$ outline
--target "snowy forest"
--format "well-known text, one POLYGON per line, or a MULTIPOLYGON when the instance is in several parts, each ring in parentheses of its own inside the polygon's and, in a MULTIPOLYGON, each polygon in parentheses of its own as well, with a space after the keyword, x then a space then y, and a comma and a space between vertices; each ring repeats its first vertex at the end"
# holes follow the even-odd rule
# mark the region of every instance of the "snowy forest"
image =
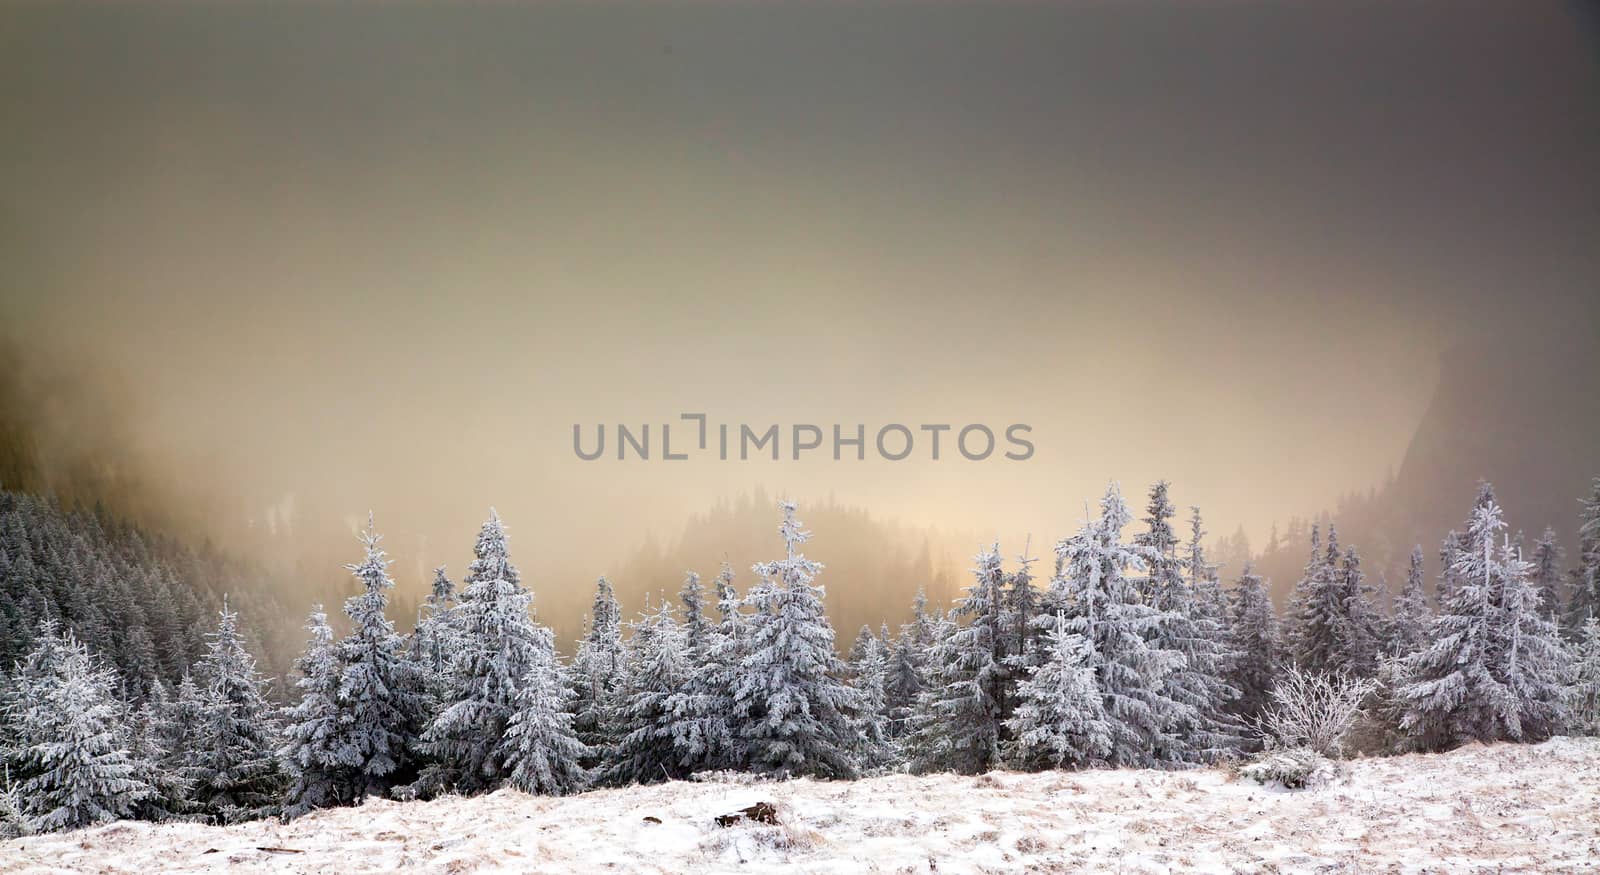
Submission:
POLYGON ((151 539, 101 513, 66 511, 50 500, 0 492, 0 758, 0 835, 58 831, 124 818, 228 823, 359 803, 370 796, 412 800, 509 788, 551 795, 737 771, 769 778, 849 779, 872 774, 1137 767, 1172 769, 1250 758, 1292 742, 1336 757, 1444 750, 1475 741, 1535 742, 1557 734, 1600 734, 1600 478, 1579 509, 1572 563, 1550 529, 1530 546, 1511 529, 1488 483, 1433 556, 1416 546, 1403 583, 1392 596, 1367 579, 1357 545, 1342 543, 1334 525, 1310 529, 1305 567, 1281 613, 1248 563, 1226 582, 1207 554, 1199 509, 1180 517, 1165 481, 1152 486, 1139 519, 1114 483, 1079 530, 1053 544, 1053 564, 990 544, 976 554, 966 595, 946 609, 919 596, 908 624, 862 628, 844 648, 824 611, 826 570, 803 553, 809 536, 792 502, 781 502, 772 559, 743 572, 725 565, 707 581, 695 572, 630 620, 602 576, 574 654, 562 656, 512 558, 506 525, 491 510, 460 586, 441 568, 409 634, 390 617, 390 562, 370 517, 350 572, 358 585, 337 635, 322 605, 310 608, 303 653, 283 676, 257 665, 261 629, 281 610, 270 598, 233 590, 241 571, 212 556, 151 539), (1350 698, 1347 723, 1322 736, 1291 719, 1308 694, 1350 698))

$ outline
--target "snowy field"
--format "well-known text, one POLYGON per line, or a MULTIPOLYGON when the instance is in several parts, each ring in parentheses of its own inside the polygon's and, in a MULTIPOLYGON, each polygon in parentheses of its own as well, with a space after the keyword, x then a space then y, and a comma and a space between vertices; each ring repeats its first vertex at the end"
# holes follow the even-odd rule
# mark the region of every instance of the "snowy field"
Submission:
POLYGON ((0 842, 0 872, 194 872, 215 870, 340 873, 414 870, 429 872, 1083 872, 1600 872, 1600 739, 1558 739, 1535 746, 1470 747, 1450 753, 1355 761, 1345 779, 1322 789, 1293 792, 1263 788, 1219 769, 1182 773, 1133 771, 876 778, 857 782, 756 784, 686 782, 547 799, 506 790, 485 797, 417 803, 372 801, 361 808, 318 812, 288 825, 263 821, 225 828, 124 822, 77 832, 0 842), (745 822, 719 827, 715 818, 761 801, 775 802, 780 826, 745 822))

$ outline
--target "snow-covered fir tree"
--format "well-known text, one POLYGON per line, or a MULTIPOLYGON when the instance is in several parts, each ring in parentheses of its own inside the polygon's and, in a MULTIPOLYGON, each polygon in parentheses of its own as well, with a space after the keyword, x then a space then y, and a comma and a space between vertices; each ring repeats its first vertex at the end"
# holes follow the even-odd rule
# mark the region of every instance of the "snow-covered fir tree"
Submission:
POLYGON ((25 778, 18 783, 21 814, 29 831, 44 832, 82 827, 131 816, 137 803, 154 793, 129 749, 127 715, 115 695, 117 674, 99 663, 69 633, 65 639, 41 641, 34 648, 50 651, 37 665, 48 664, 48 670, 32 679, 22 694, 14 690, 5 703, 5 715, 13 738, 14 756, 25 778))
POLYGON ((1271 702, 1271 693, 1281 669, 1282 654, 1278 638, 1277 619, 1263 578, 1247 562, 1232 592, 1229 602, 1230 620, 1228 626, 1230 657, 1227 679, 1240 693, 1232 704, 1232 712, 1244 721, 1254 721, 1271 702))
POLYGON ((880 637, 872 636, 863 644, 861 656, 852 662, 851 667, 855 688, 859 696, 859 709, 856 729, 858 745, 854 755, 861 771, 870 773, 888 770, 894 763, 893 745, 890 737, 888 708, 885 685, 887 678, 887 654, 880 637))
POLYGON ((899 738, 905 734, 907 722, 923 689, 923 682, 927 672, 927 650, 932 639, 932 627, 935 621, 929 614, 925 590, 919 587, 913 602, 913 615, 910 622, 902 626, 889 654, 886 694, 892 736, 899 738))
POLYGON ((1424 588, 1424 556, 1421 546, 1417 545, 1410 554, 1405 580, 1395 601, 1387 635, 1387 651, 1390 656, 1406 656, 1421 649, 1427 640, 1428 628, 1432 621, 1432 614, 1424 588))
POLYGON ((573 731, 570 707, 573 692, 563 681, 556 655, 553 633, 546 627, 536 626, 530 661, 514 701, 514 708, 507 724, 505 762, 511 786, 528 793, 548 795, 563 795, 581 790, 588 782, 589 772, 582 764, 590 752, 573 731))
POLYGON ((363 759, 344 723, 346 713, 338 700, 342 670, 334 644, 334 636, 321 605, 315 605, 305 626, 310 634, 306 649, 295 665, 300 701, 286 712, 284 742, 279 754, 292 780, 284 805, 284 816, 293 818, 318 808, 348 804, 355 799, 355 773, 363 759))
POLYGON ((685 632, 669 603, 663 600, 654 611, 648 610, 634 625, 625 648, 626 662, 624 693, 618 718, 618 742, 608 754, 600 777, 603 782, 614 785, 641 784, 686 777, 675 742, 677 717, 671 706, 671 696, 682 689, 690 675, 685 632))
POLYGON ((1104 760, 1112 752, 1112 728, 1106 720, 1094 670, 1086 657, 1087 641, 1068 631, 1065 616, 1058 613, 1047 628, 1038 666, 1031 666, 1018 688, 1019 704, 1007 723, 1011 739, 1009 760, 1023 768, 1075 768, 1091 766, 1104 760))
POLYGON ((201 694, 199 720, 186 753, 186 776, 194 782, 194 801, 200 814, 220 822, 235 822, 276 813, 286 782, 277 762, 278 730, 273 709, 264 696, 265 681, 258 675, 254 658, 246 649, 238 627, 238 614, 223 604, 216 631, 208 636, 207 650, 196 670, 201 694))
MULTIPOLYGON (((922 663, 917 673, 918 693, 906 712, 897 741, 901 757, 911 772, 919 774, 953 770, 955 766, 950 736, 946 731, 946 724, 941 706, 942 694, 950 679, 947 667, 954 663, 950 656, 951 640, 959 626, 952 611, 937 615, 920 613, 922 629, 920 633, 922 663)), ((906 636, 903 631, 900 646, 905 647, 906 636)))
POLYGON ((1451 575, 1453 588, 1446 606, 1430 625, 1428 646, 1405 659, 1407 682, 1398 692, 1402 713, 1400 724, 1425 749, 1440 749, 1472 741, 1539 738, 1552 730, 1560 716, 1564 656, 1553 626, 1537 612, 1537 598, 1528 579, 1530 566, 1513 553, 1505 539, 1501 510, 1492 498, 1475 506, 1451 575))
POLYGON ((1560 547, 1557 534, 1552 527, 1547 526, 1528 557, 1532 565, 1532 581, 1540 599, 1540 609, 1548 619, 1558 623, 1562 615, 1563 566, 1564 552, 1560 547))
POLYGON ((822 607, 823 588, 813 582, 823 566, 806 558, 799 549, 810 537, 796 518, 794 502, 779 502, 783 518, 779 531, 787 549, 785 559, 755 565, 754 569, 761 579, 745 599, 750 608, 748 648, 735 690, 735 708, 751 769, 762 774, 781 776, 851 777, 856 771, 851 755, 859 696, 843 682, 845 667, 834 652, 834 632, 822 607))
POLYGON ((406 769, 429 715, 426 677, 419 664, 410 659, 402 639, 385 615, 389 591, 394 585, 387 572, 389 561, 369 515, 368 528, 359 536, 366 550, 363 562, 346 566, 362 585, 362 592, 346 600, 344 609, 352 624, 351 633, 337 644, 339 724, 346 737, 339 745, 343 754, 355 757, 351 777, 354 802, 370 793, 382 795, 406 769))
POLYGON ((517 704, 519 691, 536 656, 538 632, 530 615, 532 596, 521 584, 520 574, 510 559, 505 527, 493 511, 481 528, 456 613, 457 649, 449 665, 450 696, 423 734, 421 747, 433 760, 423 775, 417 790, 426 794, 447 791, 470 793, 496 789, 509 775, 505 730, 517 704))
POLYGON ((1005 605, 1001 625, 1003 632, 1000 651, 1008 669, 1010 682, 1014 688, 1028 666, 1034 662, 1031 653, 1039 639, 1036 618, 1040 616, 1042 597, 1035 582, 1032 566, 1038 559, 1030 554, 1031 538, 1017 559, 1016 569, 1008 575, 1005 605))
POLYGON ((132 737, 130 751, 136 770, 150 785, 152 792, 136 805, 134 815, 137 819, 161 821, 179 818, 185 812, 192 789, 179 769, 168 766, 174 750, 172 739, 182 739, 183 730, 172 723, 173 703, 165 684, 158 678, 153 682, 145 700, 134 715, 130 729, 132 737))
POLYGON ((1195 761, 1195 750, 1181 732, 1203 720, 1194 704, 1174 700, 1169 694, 1171 676, 1185 668, 1184 654, 1152 645, 1171 614, 1145 602, 1127 573, 1146 570, 1158 555, 1152 547, 1124 543, 1120 536, 1132 517, 1115 483, 1111 484, 1101 502, 1099 518, 1087 521, 1079 533, 1058 543, 1056 572, 1048 602, 1061 608, 1067 619, 1066 630, 1087 640, 1087 664, 1093 669, 1105 716, 1112 732, 1107 762, 1119 766, 1142 767, 1175 766, 1195 761))
POLYGON ((1168 495, 1168 484, 1163 480, 1152 487, 1147 507, 1146 532, 1134 536, 1134 545, 1141 550, 1149 574, 1134 584, 1159 614, 1145 632, 1153 650, 1181 653, 1183 662, 1166 677, 1165 697, 1188 707, 1184 711, 1186 722, 1175 728, 1174 735, 1185 739, 1183 757, 1192 761, 1211 761, 1233 754, 1240 745, 1242 731, 1224 711, 1239 693, 1224 677, 1229 656, 1220 600, 1214 581, 1214 568, 1206 561, 1202 543, 1204 532, 1198 509, 1192 509, 1190 540, 1180 557, 1178 540, 1170 524, 1174 511, 1168 495))
POLYGON ((673 742, 678 758, 678 767, 686 773, 739 768, 743 765, 742 746, 730 720, 735 708, 733 691, 737 683, 745 648, 745 636, 739 596, 734 586, 732 568, 725 563, 715 581, 719 622, 706 633, 701 656, 683 686, 669 697, 668 708, 673 718, 673 742))
POLYGON ((1337 643, 1327 668, 1336 671, 1345 671, 1356 677, 1373 677, 1376 673, 1378 659, 1381 651, 1382 619, 1374 604, 1375 589, 1366 583, 1358 551, 1351 545, 1345 548, 1337 573, 1342 592, 1342 610, 1337 628, 1337 643))
POLYGON ((1576 641, 1572 647, 1572 680, 1566 695, 1570 731, 1584 735, 1600 735, 1600 618, 1589 618, 1584 624, 1576 641))
POLYGON ((1600 617, 1600 476, 1593 480, 1591 496, 1582 500, 1579 520, 1577 565, 1571 572, 1565 611, 1565 626, 1569 635, 1576 637, 1590 618, 1600 617))
POLYGON ((596 591, 585 634, 578 644, 576 653, 568 669, 569 685, 574 691, 573 712, 573 729, 590 752, 586 765, 598 765, 597 759, 616 742, 610 731, 619 703, 619 692, 624 675, 621 609, 610 581, 603 576, 597 580, 596 591))
POLYGON ((410 651, 412 659, 424 673, 428 693, 435 703, 448 692, 446 672, 452 655, 456 648, 456 626, 454 613, 457 601, 454 583, 448 577, 446 566, 435 567, 430 591, 419 611, 418 620, 410 639, 410 651))
POLYGON ((966 774, 977 774, 993 768, 1000 760, 1008 671, 998 652, 1005 631, 1002 618, 1005 607, 1005 576, 997 544, 975 556, 974 581, 951 613, 958 625, 935 654, 941 668, 938 683, 931 691, 934 707, 947 737, 945 768, 966 774))
POLYGON ((700 582, 700 575, 692 571, 687 571, 679 593, 679 600, 683 607, 684 652, 686 661, 691 665, 699 664, 708 643, 710 625, 704 613, 704 589, 700 582))

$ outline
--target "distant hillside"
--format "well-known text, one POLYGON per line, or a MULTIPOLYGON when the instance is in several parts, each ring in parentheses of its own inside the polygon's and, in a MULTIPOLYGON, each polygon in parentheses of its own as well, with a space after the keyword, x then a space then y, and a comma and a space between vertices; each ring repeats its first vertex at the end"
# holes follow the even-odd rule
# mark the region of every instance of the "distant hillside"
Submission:
MULTIPOLYGON (((1370 494, 1347 497, 1330 515, 1344 543, 1357 545, 1372 572, 1385 572, 1392 587, 1413 545, 1421 544, 1428 559, 1430 577, 1436 573, 1437 551, 1445 533, 1462 525, 1481 479, 1492 482, 1512 530, 1522 530, 1530 544, 1548 526, 1553 526, 1570 552, 1575 538, 1578 498, 1588 493, 1591 478, 1600 474, 1600 341, 1590 329, 1564 338, 1508 339, 1457 347, 1442 357, 1439 385, 1392 481, 1370 494)), ((1293 586, 1307 558, 1303 520, 1278 550, 1267 550, 1257 561, 1262 571, 1273 576, 1275 593, 1281 595, 1293 586)))

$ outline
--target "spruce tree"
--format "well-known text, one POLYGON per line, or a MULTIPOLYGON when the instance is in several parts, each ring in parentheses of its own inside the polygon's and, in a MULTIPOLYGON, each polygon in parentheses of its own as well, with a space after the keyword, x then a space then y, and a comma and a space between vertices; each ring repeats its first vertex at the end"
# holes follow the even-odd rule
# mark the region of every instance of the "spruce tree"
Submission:
POLYGON ((1067 621, 1066 630, 1086 639, 1088 665, 1093 669, 1105 716, 1111 728, 1111 746, 1106 761, 1117 766, 1142 767, 1175 766, 1195 761, 1195 751, 1181 733, 1203 719, 1194 703, 1177 701, 1168 694, 1171 676, 1185 668, 1184 654, 1152 645, 1171 614, 1145 602, 1126 574, 1150 567, 1158 555, 1152 547, 1122 543, 1121 534, 1131 517, 1116 484, 1111 484, 1102 500, 1100 517, 1086 522, 1078 534, 1057 543, 1057 567, 1049 603, 1061 606, 1067 621))
POLYGON ((1011 761, 1024 769, 1089 767, 1105 759, 1112 752, 1112 729, 1106 719, 1093 668, 1086 657, 1087 642, 1081 636, 1068 632, 1065 615, 1058 614, 1047 628, 1040 664, 1028 670, 1028 675, 1019 685, 1020 704, 1007 722, 1010 735, 1011 761))
POLYGON ((19 784, 22 816, 29 831, 42 832, 79 828, 130 816, 138 803, 154 793, 129 750, 130 740, 125 730, 127 716, 114 694, 119 681, 114 671, 98 664, 70 634, 64 640, 46 641, 39 646, 51 650, 51 669, 31 688, 27 700, 14 695, 6 702, 6 718, 13 728, 16 757, 28 777, 19 784))
POLYGON ((1564 553, 1559 545, 1558 536, 1553 528, 1547 527, 1537 542, 1529 558, 1533 566, 1532 581, 1540 600, 1540 610, 1551 622, 1558 622, 1562 615, 1561 597, 1563 586, 1563 565, 1564 553))
POLYGON ((418 789, 426 794, 447 791, 472 793, 495 789, 509 776, 504 736, 530 665, 535 663, 538 633, 530 615, 532 596, 522 585, 519 572, 510 559, 505 527, 491 508, 490 518, 482 525, 456 613, 459 640, 448 670, 451 686, 450 696, 422 736, 422 748, 434 761, 425 772, 418 789))
POLYGON ((669 696, 668 707, 673 717, 673 742, 678 758, 678 766, 686 773, 741 768, 744 760, 738 734, 730 721, 735 708, 734 694, 745 651, 744 617, 740 610, 738 594, 733 585, 733 570, 725 563, 715 582, 719 622, 707 632, 701 658, 680 690, 669 696))
POLYGON ((1423 583, 1424 572, 1423 563, 1424 558, 1421 546, 1417 545, 1411 552, 1405 581, 1395 601, 1388 634, 1387 651, 1390 656, 1404 657, 1420 650, 1426 642, 1428 630, 1432 617, 1423 583))
POLYGON ((893 766, 894 756, 889 727, 889 717, 885 685, 887 677, 886 651, 880 639, 875 636, 868 639, 863 646, 861 656, 852 663, 853 685, 859 697, 859 709, 856 729, 858 744, 854 754, 862 772, 882 772, 893 766))
POLYGON ((1581 501, 1581 508, 1578 533, 1578 566, 1571 572, 1565 615, 1565 626, 1569 636, 1577 637, 1589 619, 1600 617, 1600 477, 1594 478, 1591 496, 1581 501))
POLYGON ((1574 733, 1584 735, 1600 735, 1600 618, 1589 618, 1585 623, 1572 649, 1573 653, 1572 681, 1566 693, 1566 704, 1569 715, 1569 729, 1574 733))
POLYGON ((1264 581, 1247 562, 1233 591, 1230 606, 1229 640, 1232 653, 1227 677, 1231 685, 1239 690, 1239 697, 1232 702, 1232 712, 1247 722, 1258 718, 1270 702, 1271 693, 1281 669, 1282 656, 1277 631, 1277 619, 1264 581))
POLYGON ((362 585, 364 591, 346 600, 344 609, 352 624, 352 632, 337 645, 337 660, 340 676, 337 698, 340 726, 346 738, 340 744, 341 754, 354 756, 351 790, 357 803, 369 793, 382 795, 409 764, 410 755, 428 718, 425 677, 418 663, 412 661, 392 623, 385 616, 389 591, 394 585, 387 572, 389 561, 370 517, 367 529, 360 537, 366 551, 363 562, 346 566, 362 585))
POLYGON ((897 738, 905 736, 907 723, 923 688, 923 680, 926 674, 927 649, 931 641, 931 629, 934 621, 928 614, 926 592, 919 587, 913 603, 913 616, 911 622, 903 625, 889 655, 888 676, 886 682, 886 695, 890 718, 891 734, 897 738))
POLYGON ((525 792, 546 795, 563 795, 581 790, 588 782, 588 772, 582 764, 590 752, 572 729, 572 715, 569 709, 572 691, 563 681, 555 650, 553 632, 540 625, 535 630, 530 662, 514 701, 515 706, 507 723, 505 739, 505 765, 509 770, 509 784, 525 792))
POLYGON ((596 765, 596 760, 617 740, 607 731, 619 706, 618 696, 623 677, 623 647, 621 635, 621 609, 610 583, 603 575, 598 581, 586 633, 579 643, 569 670, 569 685, 574 689, 573 729, 590 752, 585 765, 596 765))
POLYGON ((655 611, 648 611, 635 623, 627 644, 624 695, 618 718, 618 740, 601 773, 603 782, 614 785, 643 784, 686 777, 675 743, 676 718, 670 700, 685 684, 692 668, 686 660, 686 636, 669 603, 662 601, 655 611))
POLYGON ((215 821, 227 823, 275 814, 286 782, 276 760, 278 727, 263 692, 266 682, 258 675, 254 658, 246 649, 238 625, 238 615, 224 603, 216 630, 207 636, 207 650, 197 668, 200 691, 200 715, 186 755, 186 773, 194 782, 197 811, 215 821))
POLYGON ((941 665, 940 685, 933 691, 935 707, 948 738, 946 767, 965 774, 976 774, 993 768, 999 762, 1004 711, 1005 686, 1009 675, 997 654, 1005 630, 1002 622, 1005 577, 997 544, 975 556, 974 582, 952 613, 959 623, 938 654, 941 665))
POLYGON ((291 819, 314 809, 349 804, 357 797, 355 774, 363 759, 344 723, 345 713, 339 702, 341 667, 326 616, 320 605, 315 605, 305 626, 310 634, 305 651, 295 664, 300 701, 286 713, 285 742, 279 753, 292 779, 283 814, 291 819))
POLYGON ((834 652, 834 632, 822 607, 823 588, 813 582, 823 566, 806 558, 799 550, 810 536, 795 517, 795 504, 786 500, 779 505, 784 517, 779 529, 786 546, 786 558, 753 567, 762 580, 745 599, 750 607, 748 654, 744 657, 735 691, 735 707, 751 768, 762 775, 849 778, 856 772, 851 755, 858 697, 842 680, 845 668, 834 652))
POLYGON ((424 674, 429 695, 435 704, 448 693, 447 669, 457 645, 456 636, 455 610, 457 601, 454 583, 449 579, 445 565, 435 568, 430 592, 419 611, 419 618, 411 638, 410 652, 413 660, 424 674))

